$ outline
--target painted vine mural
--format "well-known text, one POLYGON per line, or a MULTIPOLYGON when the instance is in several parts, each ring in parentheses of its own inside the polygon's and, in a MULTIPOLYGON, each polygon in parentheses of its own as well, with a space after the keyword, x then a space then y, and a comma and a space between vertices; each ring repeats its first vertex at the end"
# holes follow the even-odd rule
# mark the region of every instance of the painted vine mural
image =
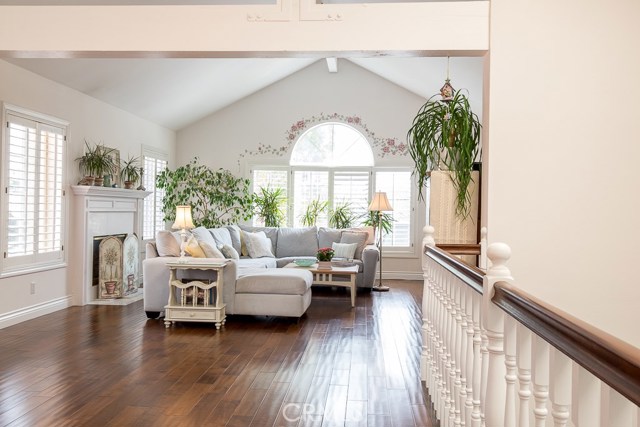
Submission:
POLYGON ((283 145, 278 146, 274 146, 270 144, 259 143, 256 149, 252 150, 246 149, 240 155, 241 158, 266 155, 281 157, 287 154, 301 134, 315 125, 327 122, 340 122, 348 124, 357 129, 366 136, 374 151, 379 157, 394 156, 406 156, 408 153, 408 148, 405 142, 401 141, 395 137, 379 137, 372 131, 366 125, 359 116, 353 115, 349 116, 336 113, 328 114, 320 113, 319 115, 315 115, 308 118, 299 120, 292 124, 285 132, 285 141, 283 145))

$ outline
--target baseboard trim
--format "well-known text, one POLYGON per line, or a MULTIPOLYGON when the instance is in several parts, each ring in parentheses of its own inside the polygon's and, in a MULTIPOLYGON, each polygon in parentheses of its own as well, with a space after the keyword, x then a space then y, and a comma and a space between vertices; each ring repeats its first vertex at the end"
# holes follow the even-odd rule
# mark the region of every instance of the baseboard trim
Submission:
POLYGON ((72 300, 71 296, 65 296, 48 301, 9 312, 0 314, 0 329, 1 329, 29 320, 67 308, 72 305, 72 300))
MULTIPOLYGON (((423 279, 423 272, 395 271, 383 271, 383 279, 411 280, 415 280, 422 281, 423 279)), ((379 275, 376 273, 376 281, 379 275)))

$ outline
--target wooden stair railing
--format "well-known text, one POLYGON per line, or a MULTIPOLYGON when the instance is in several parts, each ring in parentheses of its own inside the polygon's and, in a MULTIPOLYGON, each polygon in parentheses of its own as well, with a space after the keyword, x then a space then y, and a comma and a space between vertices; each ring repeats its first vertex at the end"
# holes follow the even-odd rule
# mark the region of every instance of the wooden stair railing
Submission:
POLYGON ((510 256, 510 249, 504 244, 492 244, 487 251, 492 266, 485 272, 467 265, 434 244, 432 227, 425 228, 423 264, 424 276, 421 376, 429 390, 437 417, 443 426, 502 427, 544 426, 549 420, 556 426, 578 425, 592 427, 639 426, 640 407, 640 350, 522 291, 515 286, 506 263, 510 256))

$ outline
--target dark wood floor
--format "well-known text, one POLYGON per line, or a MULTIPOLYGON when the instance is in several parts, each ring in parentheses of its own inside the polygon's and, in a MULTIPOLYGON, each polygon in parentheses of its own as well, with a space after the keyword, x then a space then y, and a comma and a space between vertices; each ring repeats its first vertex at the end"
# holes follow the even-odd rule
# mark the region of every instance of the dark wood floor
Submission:
POLYGON ((0 330, 0 426, 194 426, 431 426, 425 391, 419 380, 421 282, 391 281, 392 290, 388 293, 358 293, 356 309, 350 307, 348 292, 342 289, 316 288, 310 308, 298 323, 286 318, 231 316, 221 332, 210 324, 181 323, 166 331, 162 320, 146 320, 140 301, 125 307, 97 306, 74 307, 0 330))

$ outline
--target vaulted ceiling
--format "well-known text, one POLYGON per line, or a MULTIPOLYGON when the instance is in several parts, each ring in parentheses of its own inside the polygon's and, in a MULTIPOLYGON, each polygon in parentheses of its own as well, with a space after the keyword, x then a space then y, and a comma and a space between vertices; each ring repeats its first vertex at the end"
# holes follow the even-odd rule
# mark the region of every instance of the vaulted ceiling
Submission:
MULTIPOLYGON (((8 61, 16 65, 170 129, 178 130, 282 79, 320 59, 314 58, 216 58, 212 59, 12 59, 8 61)), ((366 69, 418 95, 427 98, 437 92, 447 74, 447 59, 431 57, 377 57, 341 59, 337 62, 339 74, 341 61, 349 60, 366 69)), ((451 58, 450 75, 455 88, 466 88, 481 97, 482 58, 470 58, 451 58)))

